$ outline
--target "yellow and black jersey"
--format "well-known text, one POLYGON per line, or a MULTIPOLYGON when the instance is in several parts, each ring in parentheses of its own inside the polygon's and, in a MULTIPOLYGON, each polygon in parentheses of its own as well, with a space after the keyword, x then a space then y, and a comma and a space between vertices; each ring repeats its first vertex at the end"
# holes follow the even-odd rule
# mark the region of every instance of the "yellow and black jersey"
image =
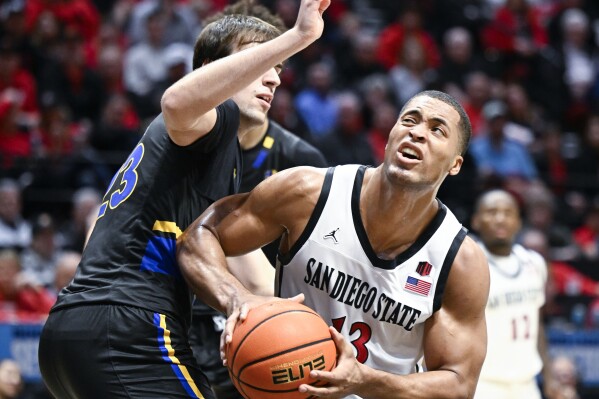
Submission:
POLYGON ((114 177, 103 199, 94 230, 90 238, 73 282, 61 292, 54 309, 83 304, 89 305, 97 303, 133 306, 180 318, 187 323, 190 313, 191 295, 180 273, 176 260, 175 246, 177 237, 213 202, 223 197, 237 192, 240 182, 242 158, 237 136, 239 121, 239 111, 235 103, 230 100, 217 107, 217 121, 212 131, 189 146, 182 147, 173 143, 167 133, 162 115, 158 116, 149 126, 142 138, 114 177))

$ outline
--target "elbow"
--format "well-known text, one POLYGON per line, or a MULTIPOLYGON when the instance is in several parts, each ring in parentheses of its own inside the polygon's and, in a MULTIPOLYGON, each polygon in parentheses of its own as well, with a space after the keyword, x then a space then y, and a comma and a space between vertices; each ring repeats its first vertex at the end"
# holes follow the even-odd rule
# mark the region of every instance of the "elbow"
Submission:
POLYGON ((176 110, 180 108, 180 102, 179 97, 176 92, 169 87, 163 94, 160 101, 161 107, 163 114, 168 115, 172 114, 176 110))

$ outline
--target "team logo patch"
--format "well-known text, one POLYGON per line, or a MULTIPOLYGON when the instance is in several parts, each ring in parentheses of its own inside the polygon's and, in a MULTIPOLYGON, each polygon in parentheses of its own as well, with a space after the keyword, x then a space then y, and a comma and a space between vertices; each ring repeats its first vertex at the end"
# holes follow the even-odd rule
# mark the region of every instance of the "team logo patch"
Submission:
POLYGON ((339 243, 339 242, 336 237, 336 234, 339 229, 340 228, 336 228, 336 229, 327 234, 323 236, 323 239, 332 239, 336 245, 337 244, 339 243))
POLYGON ((416 269, 416 272, 421 276, 426 276, 430 275, 433 266, 428 262, 424 261, 419 263, 416 269))

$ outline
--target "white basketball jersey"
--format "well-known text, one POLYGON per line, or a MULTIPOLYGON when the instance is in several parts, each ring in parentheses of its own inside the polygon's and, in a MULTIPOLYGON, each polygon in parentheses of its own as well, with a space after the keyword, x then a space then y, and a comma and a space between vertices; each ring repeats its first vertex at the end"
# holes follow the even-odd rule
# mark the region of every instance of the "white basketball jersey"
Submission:
POLYGON ((545 287, 547 276, 546 262, 538 253, 526 249, 520 245, 514 245, 512 252, 509 256, 496 256, 489 253, 481 242, 481 246, 487 255, 490 269, 490 291, 486 311, 486 319, 488 335, 487 355, 479 378, 495 382, 516 383, 533 379, 542 370, 542 360, 538 351, 539 315, 540 309, 545 301, 545 287))
MULTIPOLYGON (((373 368, 403 375, 418 371, 417 361, 422 357, 424 322, 440 307, 447 277, 456 254, 467 233, 451 212, 441 202, 438 213, 414 244, 393 260, 384 260, 377 257, 369 242, 360 214, 360 194, 366 166, 346 165, 328 169, 318 202, 305 230, 288 253, 280 257, 277 263, 277 294, 282 297, 290 297, 300 293, 305 293, 305 304, 319 313, 329 325, 336 327, 353 346, 357 360, 373 368)), ((397 229, 412 228, 407 225, 398 225, 397 229)))

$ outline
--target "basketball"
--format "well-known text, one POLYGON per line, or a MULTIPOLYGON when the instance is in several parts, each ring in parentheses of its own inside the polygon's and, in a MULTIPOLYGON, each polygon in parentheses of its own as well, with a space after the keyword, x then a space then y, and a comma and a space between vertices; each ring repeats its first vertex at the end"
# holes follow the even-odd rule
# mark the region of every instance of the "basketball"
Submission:
POLYGON ((298 392, 298 387, 304 383, 317 386, 325 384, 309 377, 309 372, 313 369, 330 371, 336 365, 336 347, 332 339, 326 323, 316 312, 306 306, 293 301, 284 300, 263 304, 249 311, 246 320, 237 323, 231 341, 226 347, 228 368, 231 379, 240 393, 247 399, 307 399, 310 395, 298 392))

